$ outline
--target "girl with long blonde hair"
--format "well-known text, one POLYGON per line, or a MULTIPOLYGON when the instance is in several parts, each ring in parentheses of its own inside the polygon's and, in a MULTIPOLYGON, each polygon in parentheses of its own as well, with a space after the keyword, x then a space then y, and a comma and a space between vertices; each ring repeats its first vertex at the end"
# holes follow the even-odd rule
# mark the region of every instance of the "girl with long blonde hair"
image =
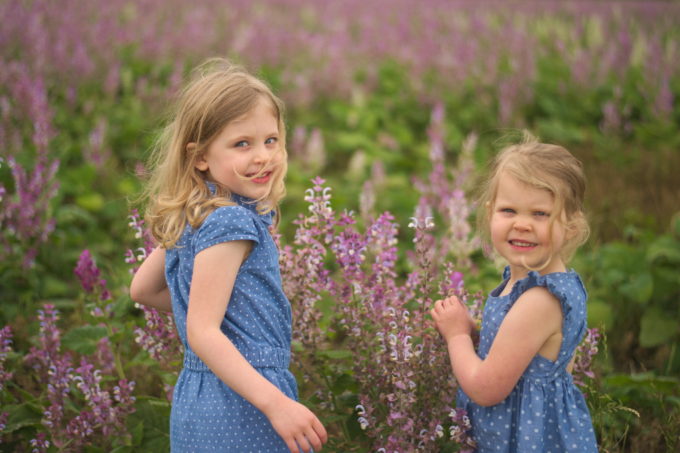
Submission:
POLYGON ((262 81, 224 59, 211 59, 197 68, 179 97, 174 115, 156 145, 151 160, 152 175, 146 190, 148 226, 159 245, 147 258, 134 276, 130 289, 132 300, 158 309, 172 311, 185 351, 183 367, 174 390, 170 426, 172 452, 239 452, 243 451, 292 452, 319 450, 328 438, 318 418, 297 400, 296 382, 289 370, 291 338, 291 306, 283 292, 278 264, 278 251, 269 230, 279 221, 278 205, 285 192, 284 179, 287 168, 283 104, 262 81))

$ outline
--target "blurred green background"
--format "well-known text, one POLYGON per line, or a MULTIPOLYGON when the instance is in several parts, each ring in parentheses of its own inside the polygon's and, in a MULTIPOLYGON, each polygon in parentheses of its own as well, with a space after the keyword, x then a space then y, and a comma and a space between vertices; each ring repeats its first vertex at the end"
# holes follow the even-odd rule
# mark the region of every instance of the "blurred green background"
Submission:
MULTIPOLYGON (((429 128, 434 109, 444 109, 443 143, 446 162, 454 169, 467 136, 476 135, 474 174, 478 174, 496 151, 526 128, 545 141, 565 145, 583 161, 588 177, 587 207, 593 233, 572 264, 581 273, 589 291, 589 323, 606 334, 595 365, 597 397, 589 399, 603 452, 677 451, 680 432, 680 122, 680 7, 677 2, 617 1, 357 1, 319 2, 299 0, 95 1, 2 0, 0 9, 5 20, 0 33, 0 300, 0 326, 11 325, 14 337, 6 367, 16 367, 15 379, 30 395, 41 393, 21 375, 21 358, 36 342, 38 307, 53 302, 61 311, 64 332, 87 322, 82 310, 86 299, 73 270, 83 249, 92 251, 123 320, 118 337, 129 375, 138 382, 139 417, 150 413, 144 397, 163 399, 152 360, 123 334, 144 321, 127 296, 130 273, 123 254, 138 245, 127 219, 142 186, 145 160, 180 82, 193 66, 210 56, 227 56, 265 79, 286 102, 290 163, 282 226, 283 239, 292 242, 293 221, 306 207, 303 197, 312 177, 322 176, 333 189, 335 210, 358 210, 365 181, 380 179, 375 210, 392 212, 404 230, 421 195, 414 189, 413 178, 426 178, 431 169, 429 128), (376 162, 383 166, 384 176, 375 174, 376 162)), ((24 424, 10 423, 8 448, 13 448, 39 429, 39 417, 26 415, 24 424)), ((483 271, 465 275, 471 288, 488 290, 498 280, 480 254, 474 256, 483 271)), ((22 397, 7 393, 0 400, 14 411, 22 397)))

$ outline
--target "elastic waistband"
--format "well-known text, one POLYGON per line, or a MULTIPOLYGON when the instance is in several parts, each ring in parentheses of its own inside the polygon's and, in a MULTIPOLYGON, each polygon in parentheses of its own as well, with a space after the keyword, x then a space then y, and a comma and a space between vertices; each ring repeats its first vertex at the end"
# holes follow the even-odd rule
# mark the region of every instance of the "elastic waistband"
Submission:
POLYGON ((573 385, 573 376, 563 368, 560 368, 552 373, 546 374, 530 374, 522 376, 519 381, 526 381, 538 384, 545 383, 552 383, 558 381, 560 381, 568 385, 573 385))
MULTIPOLYGON (((256 346, 245 347, 237 344, 237 348, 250 364, 256 368, 283 368, 288 369, 290 362, 290 351, 285 349, 267 346, 256 346)), ((186 348, 183 363, 184 368, 194 371, 205 372, 210 371, 209 367, 192 351, 186 348)))

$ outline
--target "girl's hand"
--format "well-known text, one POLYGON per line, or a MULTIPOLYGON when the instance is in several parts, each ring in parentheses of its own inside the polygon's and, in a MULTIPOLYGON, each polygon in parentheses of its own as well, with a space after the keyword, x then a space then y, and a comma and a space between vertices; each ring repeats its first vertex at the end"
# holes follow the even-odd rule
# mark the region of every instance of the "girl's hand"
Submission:
POLYGON ((264 412, 271 422, 274 429, 283 439, 292 453, 317 451, 321 450, 323 444, 327 442, 327 432, 317 417, 305 406, 281 394, 282 398, 272 403, 264 412))
POLYGON ((475 329, 475 324, 464 304, 454 295, 445 299, 436 301, 432 310, 431 314, 435 322, 435 326, 446 341, 458 335, 466 335, 471 336, 475 329))
POLYGON ((252 244, 245 239, 217 244, 200 251, 195 257, 187 316, 187 337, 190 346, 193 350, 223 382, 265 414, 274 429, 282 438, 292 453, 310 452, 312 448, 318 451, 327 440, 326 430, 316 416, 303 405, 288 397, 254 368, 221 330, 221 327, 241 264, 251 250, 252 244))

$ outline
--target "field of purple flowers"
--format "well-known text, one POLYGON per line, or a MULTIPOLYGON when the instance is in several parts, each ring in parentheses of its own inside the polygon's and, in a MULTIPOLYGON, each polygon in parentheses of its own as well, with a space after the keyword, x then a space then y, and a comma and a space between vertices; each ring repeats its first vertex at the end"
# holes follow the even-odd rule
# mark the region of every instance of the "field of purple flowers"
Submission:
POLYGON ((294 311, 294 362, 303 400, 319 414, 332 435, 325 452, 455 452, 471 450, 465 414, 455 409, 456 383, 450 373, 444 346, 426 315, 435 299, 456 292, 479 317, 485 293, 498 281, 499 267, 489 259, 474 230, 474 182, 490 156, 522 128, 572 149, 587 165, 592 238, 572 262, 588 286, 590 331, 578 353, 575 378, 587 396, 602 452, 665 452, 680 449, 680 187, 680 27, 680 5, 670 1, 599 1, 345 0, 327 3, 309 0, 113 0, 100 1, 0 0, 0 43, 0 452, 127 452, 168 451, 169 401, 183 354, 170 317, 133 305, 127 291, 132 272, 153 246, 136 202, 145 172, 144 163, 170 100, 191 67, 210 56, 228 56, 266 79, 287 103, 289 170, 279 241, 283 282, 294 311))

